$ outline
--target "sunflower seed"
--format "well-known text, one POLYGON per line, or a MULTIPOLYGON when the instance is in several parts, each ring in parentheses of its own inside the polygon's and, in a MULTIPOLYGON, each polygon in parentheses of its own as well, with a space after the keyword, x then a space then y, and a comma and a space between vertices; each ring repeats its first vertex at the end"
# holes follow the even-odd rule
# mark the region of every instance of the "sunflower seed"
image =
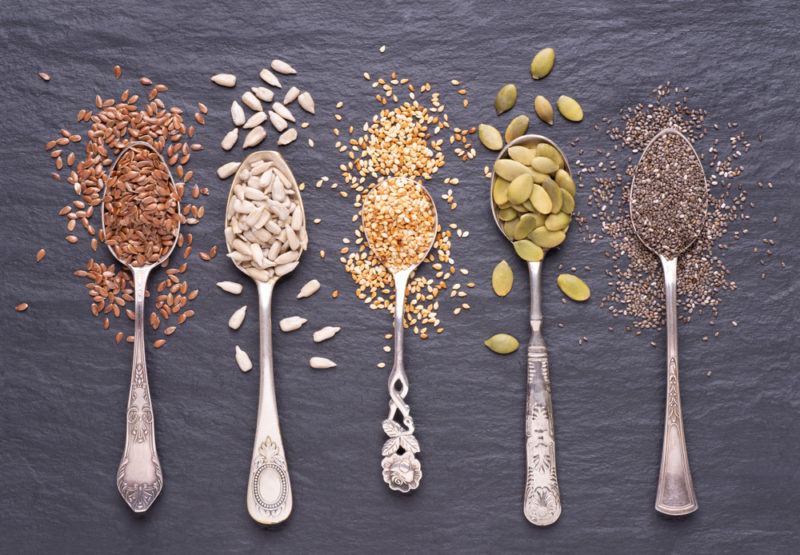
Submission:
POLYGON ((315 104, 313 99, 309 92, 305 91, 298 96, 297 100, 302 109, 309 113, 314 114, 315 112, 315 104))
POLYGON ((237 344, 235 347, 235 359, 239 367, 242 372, 247 372, 251 370, 253 366, 251 360, 246 352, 241 349, 237 344))
POLYGON ((236 143, 238 139, 238 128, 234 128, 226 134, 221 142, 221 146, 223 150, 227 151, 231 150, 236 143))
POLYGON ((305 298, 309 297, 315 293, 320 289, 320 283, 317 279, 312 279, 303 286, 300 291, 297 295, 297 299, 305 298))
POLYGON ((242 162, 230 162, 220 166, 217 170, 217 174, 220 179, 226 179, 235 174, 242 162))
POLYGON ((265 68, 260 71, 260 78, 268 84, 277 88, 281 88, 280 82, 276 76, 268 69, 265 68))
POLYGON ((295 316, 289 317, 280 320, 279 325, 280 329, 284 332, 288 332, 297 330, 304 325, 307 321, 307 319, 300 317, 295 316))
POLYGON ((256 97, 254 93, 250 91, 248 91, 243 94, 241 98, 243 103, 247 106, 252 110, 257 111, 263 111, 263 107, 260 100, 256 97))
POLYGON ((327 326, 313 333, 313 338, 314 342, 319 343, 331 338, 342 329, 339 327, 331 326, 327 326))
POLYGON ((260 125, 265 122, 268 118, 267 114, 262 111, 258 111, 248 118, 246 122, 244 123, 243 128, 247 129, 251 129, 260 125))
POLYGON ((244 124, 246 120, 245 114, 243 109, 239 103, 234 100, 231 105, 231 115, 234 126, 240 126, 244 124))
POLYGON ((260 100, 266 102, 272 102, 274 95, 273 91, 271 89, 264 87, 251 87, 251 90, 256 97, 260 100))
POLYGON ((235 282, 227 281, 223 281, 221 282, 217 282, 217 286, 221 289, 229 293, 233 294, 238 295, 242 292, 243 288, 241 284, 235 282))
POLYGON ((232 74, 219 73, 221 74, 216 74, 211 77, 212 82, 216 84, 221 86, 230 88, 236 86, 236 76, 232 74))
POLYGON ((270 122, 273 126, 278 132, 282 132, 289 126, 286 120, 274 111, 269 111, 268 115, 270 122))
POLYGON ((272 104, 272 110, 286 120, 294 123, 296 121, 291 111, 282 104, 277 102, 272 104))
POLYGON ((283 146, 287 145, 296 140, 298 135, 295 128, 290 128, 279 136, 277 143, 278 145, 283 146))
POLYGON ((297 73, 295 69, 291 65, 279 59, 273 59, 271 64, 271 68, 275 71, 287 75, 293 75, 297 73))
POLYGON ((231 329, 238 330, 242 324, 245 318, 247 308, 246 304, 233 313, 229 319, 228 325, 231 329))
POLYGON ((256 146, 263 141, 266 136, 266 131, 263 126, 259 126, 252 129, 245 137, 243 144, 243 148, 247 149, 256 146))
POLYGON ((322 357, 311 357, 309 361, 310 367, 316 369, 327 369, 331 368, 336 367, 336 363, 335 363, 329 359, 322 357))
POLYGON ((297 87, 293 86, 287 91, 284 97, 283 102, 284 105, 287 105, 296 100, 299 95, 301 91, 297 87))

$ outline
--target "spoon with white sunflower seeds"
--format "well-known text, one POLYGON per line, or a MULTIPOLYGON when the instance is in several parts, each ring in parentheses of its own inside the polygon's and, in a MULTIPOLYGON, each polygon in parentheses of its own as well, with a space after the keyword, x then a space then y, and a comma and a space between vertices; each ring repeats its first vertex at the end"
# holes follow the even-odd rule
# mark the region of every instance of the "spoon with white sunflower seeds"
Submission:
POLYGON ((278 280, 295 269, 308 242, 304 210, 297 182, 282 156, 275 151, 260 151, 249 155, 243 162, 236 173, 230 190, 226 212, 225 238, 230 257, 236 267, 256 281, 259 295, 260 344, 260 391, 257 423, 247 491, 247 505, 250 516, 257 522, 267 525, 276 524, 288 519, 293 503, 287 463, 279 426, 273 369, 271 331, 271 300, 274 287, 278 280))

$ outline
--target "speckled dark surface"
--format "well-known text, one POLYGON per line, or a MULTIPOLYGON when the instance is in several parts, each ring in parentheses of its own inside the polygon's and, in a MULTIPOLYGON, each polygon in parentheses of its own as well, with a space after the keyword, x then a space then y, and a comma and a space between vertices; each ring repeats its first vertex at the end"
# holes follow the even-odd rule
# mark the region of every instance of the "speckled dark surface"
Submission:
POLYGON ((791 552, 800 544, 800 459, 797 253, 796 132, 800 13, 792 2, 663 2, 648 8, 629 2, 577 2, 567 6, 516 3, 502 8, 475 1, 420 6, 372 3, 248 2, 105 3, 5 1, 0 18, 0 222, 0 344, 0 552, 142 553, 355 552, 791 552), (581 100, 588 117, 579 127, 560 121, 546 132, 560 144, 582 136, 585 163, 597 162, 593 149, 609 144, 591 125, 636 101, 665 79, 693 89, 696 104, 706 107, 717 122, 738 121, 751 138, 765 134, 746 158, 746 182, 774 181, 774 191, 752 189, 750 231, 726 256, 739 291, 724 295, 719 339, 701 342, 711 329, 703 318, 681 328, 682 388, 689 452, 701 510, 687 519, 669 520, 653 512, 664 404, 663 334, 639 338, 606 329, 616 323, 598 303, 562 305, 554 283, 557 263, 593 267, 583 274, 598 298, 607 290, 602 245, 589 246, 574 235, 545 265, 546 338, 550 348, 563 514, 556 526, 537 530, 522 516, 524 371, 522 353, 501 359, 482 347, 483 338, 500 330, 526 337, 527 297, 522 263, 512 262, 519 283, 509 297, 499 301, 488 287, 491 269, 500 258, 515 259, 491 223, 482 168, 492 157, 483 149, 472 165, 452 161, 430 186, 441 193, 443 176, 459 176, 457 212, 442 214, 472 232, 454 251, 479 286, 470 294, 471 312, 454 319, 448 302, 442 312, 447 332, 424 343, 411 337, 406 351, 411 383, 410 401, 422 447, 424 482, 413 496, 395 496, 384 487, 379 470, 387 370, 376 369, 391 319, 360 304, 334 255, 320 261, 318 249, 335 252, 350 228, 351 205, 328 190, 309 189, 304 197, 309 216, 324 219, 311 229, 311 250, 297 271, 277 287, 274 316, 307 315, 313 328, 338 323, 345 328, 334 340, 315 348, 309 330, 274 336, 279 406, 294 493, 295 511, 285 526, 265 531, 250 520, 243 503, 257 402, 257 373, 243 374, 233 366, 233 344, 239 343, 255 355, 258 329, 252 316, 236 334, 226 328, 227 315, 243 302, 255 309, 255 289, 249 284, 240 300, 213 288, 219 279, 242 279, 224 257, 193 264, 188 278, 205 292, 195 305, 197 316, 162 350, 148 352, 158 445, 165 478, 164 492, 147 515, 136 518, 119 498, 114 480, 123 440, 131 349, 117 345, 90 314, 83 284, 69 274, 87 260, 87 246, 68 246, 57 210, 73 197, 67 187, 49 180, 50 162, 41 146, 97 94, 118 93, 143 74, 170 85, 169 99, 188 108, 199 99, 213 110, 199 136, 208 149, 192 158, 198 182, 213 189, 194 242, 202 248, 220 244, 226 187, 213 172, 227 158, 216 145, 229 124, 230 91, 209 84, 209 74, 229 70, 249 84, 272 57, 285 58, 301 71, 295 81, 313 90, 319 109, 311 129, 317 149, 294 143, 285 154, 300 180, 335 174, 340 161, 331 134, 333 103, 344 99, 346 117, 357 125, 372 114, 371 90, 360 73, 398 72, 448 88, 451 77, 467 81, 471 102, 467 111, 452 103, 451 116, 464 126, 493 120, 492 95, 503 82, 519 83, 521 108, 529 109, 534 94, 569 94, 581 100), (532 52, 549 44, 559 53, 556 72, 542 83, 532 83, 526 71, 532 52), (766 237, 778 240, 776 259, 764 269, 752 251, 766 237), (329 355, 340 364, 334 371, 312 372, 304 361, 313 353, 329 355), (298 302, 293 295, 312 276, 323 281, 322 293, 298 302), (122 81, 114 81, 111 69, 118 62, 125 69, 122 81), (20 300, 32 305, 24 315, 12 310, 20 300), (43 245, 49 252, 38 266, 34 254, 43 245), (52 73, 48 84, 35 77, 40 69, 52 73))

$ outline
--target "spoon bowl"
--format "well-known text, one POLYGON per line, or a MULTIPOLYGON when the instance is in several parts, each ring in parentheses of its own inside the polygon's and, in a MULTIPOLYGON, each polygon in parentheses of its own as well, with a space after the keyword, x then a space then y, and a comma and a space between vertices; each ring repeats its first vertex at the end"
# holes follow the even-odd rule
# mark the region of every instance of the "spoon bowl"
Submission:
MULTIPOLYGON (((178 220, 171 246, 156 262, 143 265, 135 265, 122 259, 109 242, 106 226, 106 197, 109 193, 107 184, 101 208, 101 217, 103 236, 112 256, 132 272, 135 294, 135 324, 131 381, 128 402, 125 446, 117 474, 117 487, 124 500, 134 512, 140 513, 148 510, 163 489, 163 476, 156 448, 153 411, 150 395, 145 356, 144 329, 144 306, 147 280, 151 270, 168 259, 174 249, 180 234, 180 216, 178 220)), ((177 189, 167 163, 158 151, 148 143, 136 141, 130 143, 120 151, 109 171, 109 179, 113 177, 121 160, 135 149, 147 150, 158 157, 165 173, 171 196, 176 200, 176 212, 180 215, 180 206, 177 189)))

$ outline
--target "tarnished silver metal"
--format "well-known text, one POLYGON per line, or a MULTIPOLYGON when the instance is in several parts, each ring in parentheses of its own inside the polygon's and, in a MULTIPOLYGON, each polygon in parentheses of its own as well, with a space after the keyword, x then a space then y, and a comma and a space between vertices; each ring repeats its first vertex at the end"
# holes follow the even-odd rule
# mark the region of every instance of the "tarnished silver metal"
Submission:
MULTIPOLYGON (((153 411, 145 357, 144 308, 147 280, 151 270, 168 258, 174 250, 180 230, 179 225, 176 231, 176 238, 169 252, 155 264, 139 267, 127 265, 133 275, 135 314, 133 356, 131 379, 127 409, 125 446, 117 474, 117 487, 122 497, 133 511, 139 513, 147 511, 163 489, 163 476, 156 448, 153 411)), ((130 142, 117 156, 109 171, 109 175, 113 173, 119 160, 130 148, 146 148, 158 154, 169 177, 169 185, 172 191, 176 190, 169 166, 157 150, 146 142, 130 142)), ((101 214, 102 228, 105 235, 105 203, 101 203, 101 214)), ((121 264, 125 265, 124 261, 118 259, 113 249, 109 247, 110 252, 121 264)))
MULTIPOLYGON (((430 245, 417 264, 393 273, 396 294, 395 299, 394 324, 394 349, 393 366, 389 376, 388 389, 390 399, 388 416, 381 425, 388 438, 385 442, 382 451, 383 458, 381 463, 383 479, 392 490, 406 493, 415 489, 419 486, 422 475, 421 464, 416 455, 420 450, 419 443, 414 434, 415 428, 409 405, 404 401, 410 388, 403 360, 403 339, 404 329, 403 324, 406 290, 409 278, 428 253, 435 242, 435 232, 430 245)), ((438 230, 438 215, 434 201, 427 190, 421 184, 417 184, 429 198, 433 209, 435 221, 433 229, 438 230)), ((365 233, 369 245, 369 235, 365 233)))
MULTIPOLYGON (((286 520, 292 511, 293 500, 285 450, 283 446, 279 423, 273 365, 271 311, 272 294, 279 277, 273 277, 269 282, 254 280, 257 286, 259 298, 260 378, 259 399, 256 428, 247 487, 246 502, 249 514, 255 521, 265 525, 277 524, 286 520)), ((302 226, 306 225, 304 208, 296 179, 280 153, 273 151, 258 151, 247 156, 233 178, 228 198, 229 207, 233 196, 233 186, 240 180, 240 172, 256 161, 269 161, 288 177, 303 216, 302 226)), ((248 275, 233 259, 232 261, 239 270, 248 275)), ((228 251, 232 253, 233 247, 226 242, 228 251)), ((225 214, 231 214, 229 208, 225 214)))
MULTIPOLYGON (((689 463, 684 431, 680 393, 677 318, 677 257, 668 258, 658 253, 654 247, 646 243, 636 230, 636 221, 632 208, 630 212, 634 231, 641 242, 659 257, 663 269, 665 281, 667 352, 666 407, 661 460, 655 506, 656 510, 664 514, 675 516, 685 515, 696 511, 698 507, 689 463)), ((702 164, 690 141, 676 128, 667 128, 655 135, 643 152, 642 157, 657 138, 667 133, 679 134, 693 150, 697 164, 702 169, 702 164)), ((631 185, 631 199, 635 198, 636 174, 635 173, 631 185)), ((684 247, 684 252, 694 242, 690 241, 684 247)), ((701 232, 699 229, 695 241, 701 232)))
MULTIPOLYGON (((541 305, 541 271, 543 262, 529 262, 531 308, 530 313, 531 336, 527 351, 527 392, 525 425, 526 447, 526 478, 523 502, 523 512, 528 521, 537 526, 546 526, 555 523, 561 514, 561 500, 556 467, 555 438, 548 355, 542 332, 543 319, 541 305)), ((522 136, 507 144, 498 155, 498 159, 503 158, 511 146, 532 146, 543 142, 555 147, 564 160, 565 170, 572 175, 567 158, 555 143, 544 136, 532 134, 522 136)), ((503 228, 499 220, 490 189, 490 203, 496 225, 504 236, 503 228)), ((493 184, 496 175, 492 170, 491 180, 493 184)))

